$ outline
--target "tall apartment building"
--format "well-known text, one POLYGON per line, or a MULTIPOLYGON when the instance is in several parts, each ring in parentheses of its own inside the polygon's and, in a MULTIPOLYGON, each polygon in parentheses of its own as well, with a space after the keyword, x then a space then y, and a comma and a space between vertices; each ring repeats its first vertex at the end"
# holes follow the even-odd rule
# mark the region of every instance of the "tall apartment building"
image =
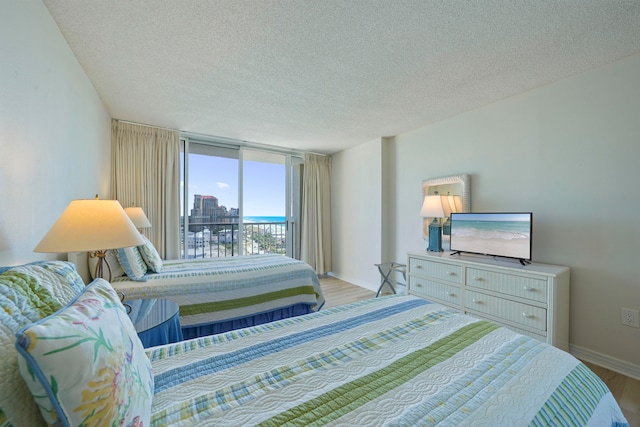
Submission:
POLYGON ((215 196, 207 195, 202 195, 196 194, 194 197, 194 201, 189 220, 190 224, 215 223, 227 223, 238 222, 237 209, 233 208, 231 209, 236 211, 236 215, 231 215, 225 206, 219 206, 218 200, 215 196))

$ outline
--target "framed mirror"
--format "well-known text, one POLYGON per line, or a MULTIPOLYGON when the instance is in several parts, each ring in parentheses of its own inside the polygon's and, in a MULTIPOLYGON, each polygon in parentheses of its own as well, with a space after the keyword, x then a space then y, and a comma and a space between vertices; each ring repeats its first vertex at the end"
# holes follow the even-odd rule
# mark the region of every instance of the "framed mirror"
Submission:
MULTIPOLYGON (((422 201, 426 195, 459 196, 456 200, 462 205, 457 207, 455 211, 466 212, 471 212, 470 177, 466 173, 457 175, 442 177, 427 179, 422 181, 422 201)), ((428 241, 429 235, 429 224, 434 218, 423 218, 423 238, 428 241)), ((449 236, 443 234, 443 246, 447 245, 449 240, 449 236)))

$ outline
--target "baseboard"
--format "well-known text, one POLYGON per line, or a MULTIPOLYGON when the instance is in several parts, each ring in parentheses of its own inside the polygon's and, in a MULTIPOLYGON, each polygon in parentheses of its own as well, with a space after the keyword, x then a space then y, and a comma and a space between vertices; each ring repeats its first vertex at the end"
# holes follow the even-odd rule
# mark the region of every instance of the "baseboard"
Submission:
MULTIPOLYGON (((361 283, 354 279, 346 278, 331 272, 326 274, 326 275, 358 286, 373 292, 377 292, 379 287, 379 282, 374 285, 361 283)), ((403 295, 406 294, 406 285, 401 283, 395 283, 394 286, 397 294, 403 295)), ((386 285, 383 291, 391 291, 386 285)))
POLYGON ((379 284, 372 285, 369 283, 362 283, 355 279, 341 276, 332 272, 328 272, 327 275, 341 280, 358 286, 371 291, 376 292, 378 288, 379 284))
POLYGON ((569 344, 569 350, 572 355, 577 358, 594 364, 637 380, 640 380, 640 365, 634 364, 606 355, 581 347, 569 344))

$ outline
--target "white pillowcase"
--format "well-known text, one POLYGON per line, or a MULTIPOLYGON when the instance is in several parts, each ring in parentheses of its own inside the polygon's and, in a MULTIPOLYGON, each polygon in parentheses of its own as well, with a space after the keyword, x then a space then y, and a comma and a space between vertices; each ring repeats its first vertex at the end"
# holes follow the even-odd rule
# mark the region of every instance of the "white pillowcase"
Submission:
POLYGON ((17 334, 16 348, 21 356, 18 360, 20 372, 39 407, 43 417, 49 425, 149 425, 154 388, 153 376, 150 362, 132 323, 118 297, 109 283, 101 279, 96 279, 83 290, 81 294, 68 305, 52 315, 22 329, 17 334))
POLYGON ((137 247, 143 259, 151 272, 158 273, 162 270, 163 262, 158 252, 154 246, 149 240, 146 236, 141 234, 141 237, 145 240, 144 244, 137 247))
POLYGON ((117 249, 117 257, 124 271, 129 278, 135 281, 146 281, 145 276, 148 270, 147 264, 144 261, 137 247, 130 247, 128 248, 123 248, 117 249))

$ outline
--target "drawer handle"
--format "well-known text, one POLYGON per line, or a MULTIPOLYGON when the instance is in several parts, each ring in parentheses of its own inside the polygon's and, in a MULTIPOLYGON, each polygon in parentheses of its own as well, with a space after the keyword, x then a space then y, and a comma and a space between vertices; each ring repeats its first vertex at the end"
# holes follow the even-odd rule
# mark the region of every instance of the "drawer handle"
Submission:
POLYGON ((481 277, 474 277, 473 279, 477 281, 480 281, 485 280, 481 277))
POLYGON ((450 292, 446 292, 446 295, 452 297, 456 296, 455 295, 454 293, 450 292))
POLYGON ((422 288, 423 285, 421 284, 416 284, 416 287, 421 288, 422 288))
POLYGON ((422 269, 422 266, 420 265, 416 265, 415 268, 418 269, 422 269))
POLYGON ((523 317, 528 318, 534 318, 534 315, 526 313, 527 312, 524 312, 522 313, 523 317))
POLYGON ((525 286, 522 288, 526 291, 530 291, 532 292, 536 290, 536 289, 531 287, 525 286))
POLYGON ((450 276, 454 276, 457 274, 454 272, 447 271, 446 274, 450 276))
POLYGON ((478 300, 474 298, 473 297, 472 302, 478 304, 482 304, 482 301, 480 300, 478 300))

